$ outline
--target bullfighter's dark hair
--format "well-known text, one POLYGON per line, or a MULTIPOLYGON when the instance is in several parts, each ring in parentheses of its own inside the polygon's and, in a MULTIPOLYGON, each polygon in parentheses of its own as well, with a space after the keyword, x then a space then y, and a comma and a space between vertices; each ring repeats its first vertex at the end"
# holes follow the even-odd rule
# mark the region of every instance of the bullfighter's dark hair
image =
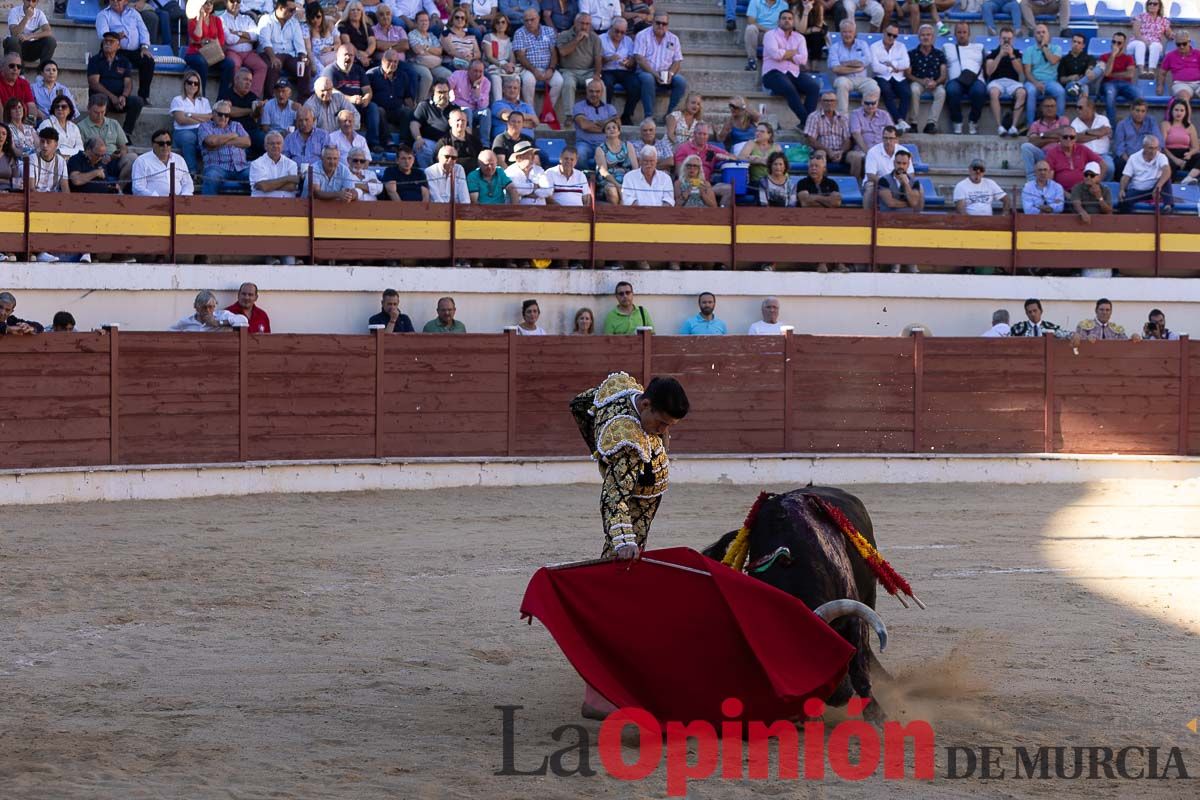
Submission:
POLYGON ((1031 305, 1037 305, 1038 309, 1043 311, 1042 305, 1040 300, 1036 298, 1029 298, 1023 303, 1023 308, 1026 308, 1031 305))
POLYGON ((1112 301, 1107 298, 1103 297, 1096 301, 1095 308, 1098 309, 1100 305, 1105 304, 1112 305, 1112 301))
POLYGON ((685 417, 690 408, 689 400, 681 384, 675 378, 659 376, 652 379, 645 389, 644 395, 650 402, 652 408, 677 420, 685 417))

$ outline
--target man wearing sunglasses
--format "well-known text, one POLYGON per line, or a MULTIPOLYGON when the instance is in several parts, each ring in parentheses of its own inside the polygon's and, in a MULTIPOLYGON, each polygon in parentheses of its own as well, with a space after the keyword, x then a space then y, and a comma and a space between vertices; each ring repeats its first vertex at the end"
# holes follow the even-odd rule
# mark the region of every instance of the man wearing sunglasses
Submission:
POLYGON ((151 136, 151 151, 141 155, 134 161, 132 173, 132 190, 134 195, 161 197, 169 196, 171 192, 170 168, 174 164, 175 178, 175 196, 191 196, 194 192, 194 184, 185 162, 181 155, 172 151, 172 133, 166 129, 158 129, 151 136))
POLYGON ((22 63, 20 55, 16 53, 9 53, 4 56, 4 68, 0 77, 0 109, 12 98, 17 98, 25 104, 27 115, 36 120, 40 115, 30 84, 21 74, 22 63))
POLYGON ((230 118, 231 104, 226 100, 220 100, 213 107, 213 119, 201 125, 198 134, 204 152, 204 175, 202 187, 202 195, 216 195, 221 189, 238 194, 247 194, 249 175, 246 154, 251 145, 250 137, 240 123, 230 118))
POLYGON ((881 39, 875 42, 869 48, 870 55, 871 73, 881 92, 881 97, 897 128, 902 135, 911 127, 907 121, 911 102, 911 95, 905 81, 905 73, 911 66, 908 50, 898 41, 899 29, 895 24, 888 24, 881 39))
POLYGON ((1085 167, 1090 168, 1099 163, 1098 178, 1102 182, 1104 178, 1104 161, 1085 145, 1077 144, 1077 132, 1069 126, 1065 126, 1059 130, 1058 143, 1046 147, 1045 159, 1050 165, 1054 173, 1054 179, 1069 193, 1075 186, 1083 181, 1085 174, 1085 167))

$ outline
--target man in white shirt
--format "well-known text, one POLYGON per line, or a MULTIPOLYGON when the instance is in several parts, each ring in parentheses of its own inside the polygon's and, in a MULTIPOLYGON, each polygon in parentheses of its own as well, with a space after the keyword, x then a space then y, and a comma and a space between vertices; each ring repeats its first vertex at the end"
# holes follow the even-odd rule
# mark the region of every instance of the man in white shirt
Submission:
POLYGON ((565 147, 561 154, 559 164, 544 173, 552 191, 548 199, 551 204, 578 207, 591 205, 592 198, 587 177, 580 171, 575 168, 578 161, 578 153, 574 147, 565 147))
POLYGON ((312 78, 311 67, 307 62, 307 53, 302 26, 296 18, 297 6, 295 0, 274 0, 273 13, 263 15, 258 22, 258 49, 268 68, 265 85, 273 86, 282 74, 286 74, 294 86, 298 100, 302 102, 307 99, 312 78))
POLYGON ((1077 100, 1078 116, 1071 123, 1072 128, 1078 133, 1076 143, 1085 145, 1104 161, 1107 168, 1106 175, 1116 175, 1114 160, 1111 154, 1113 129, 1108 117, 1097 112, 1095 100, 1088 96, 1083 96, 1077 100))
POLYGON ((599 34, 607 31, 615 18, 622 17, 622 5, 620 0, 581 0, 579 7, 580 13, 586 13, 591 16, 592 30, 599 34))
POLYGON ((1011 202, 1009 195, 997 184, 992 179, 985 177, 986 166, 981 158, 971 161, 969 177, 962 180, 954 188, 953 199, 957 213, 978 216, 993 216, 993 203, 998 200, 1003 200, 1003 214, 1008 214, 1011 202))
POLYGON ((249 180, 251 187, 251 197, 295 198, 300 182, 299 168, 297 163, 283 154, 284 137, 279 131, 272 131, 267 134, 264 141, 265 153, 249 164, 249 180))
POLYGON ((552 190, 545 172, 536 162, 537 147, 526 141, 520 141, 513 149, 512 163, 506 168, 505 173, 515 188, 519 198, 518 205, 546 205, 546 198, 550 196, 552 190))
POLYGON ((1135 202, 1154 202, 1153 198, 1155 191, 1159 192, 1159 202, 1168 212, 1173 205, 1172 187, 1171 183, 1172 173, 1168 159, 1160 150, 1158 139, 1152 135, 1146 135, 1143 139, 1143 147, 1140 152, 1132 154, 1127 161, 1121 178, 1118 198, 1121 213, 1132 213, 1135 202))
POLYGON ((374 171, 369 168, 370 160, 369 151, 364 147, 360 148, 356 147, 350 151, 346 158, 349 169, 354 181, 354 188, 360 201, 376 201, 383 190, 383 184, 374 171))
POLYGON ((50 24, 45 14, 38 6, 38 0, 22 0, 12 6, 8 16, 8 36, 4 41, 4 53, 19 51, 24 62, 37 61, 43 66, 53 58, 57 43, 53 36, 50 24))
MULTIPOLYGON (((894 161, 897 153, 910 153, 907 149, 898 144, 899 135, 895 127, 889 125, 884 128, 881 142, 871 147, 867 152, 864 162, 862 183, 864 196, 864 207, 869 207, 873 201, 875 185, 879 177, 892 174, 895 168, 894 161)), ((916 173, 910 159, 906 172, 910 175, 916 173)))
POLYGON ((638 153, 639 169, 626 174, 621 186, 622 204, 628 206, 647 206, 651 207, 674 206, 674 187, 669 177, 663 172, 657 170, 658 152, 654 145, 644 145, 638 153))
POLYGON ((899 29, 895 24, 888 24, 883 34, 883 38, 871 44, 869 51, 871 60, 870 71, 879 87, 883 103, 892 117, 900 133, 906 132, 911 126, 907 121, 912 96, 908 89, 905 72, 910 67, 910 59, 907 49, 898 41, 899 29))
POLYGON ((965 22, 956 22, 954 40, 943 45, 943 52, 947 59, 948 79, 946 86, 946 99, 954 134, 963 133, 962 104, 964 98, 969 100, 971 107, 968 130, 971 135, 978 134, 978 122, 988 98, 986 86, 982 78, 984 57, 983 44, 971 42, 970 25, 965 22))
POLYGON ((356 120, 351 110, 345 109, 337 113, 338 129, 329 135, 329 143, 337 147, 345 164, 349 152, 354 149, 368 149, 367 140, 355 130, 356 120))
POLYGON ((762 301, 761 306, 762 319, 751 324, 748 330, 749 335, 761 335, 782 334, 783 325, 779 323, 780 301, 775 296, 769 296, 762 301))
POLYGON ((455 202, 459 204, 470 204, 470 193, 467 185, 465 172, 462 166, 457 163, 458 155, 457 151, 453 146, 443 145, 438 152, 437 162, 424 169, 431 202, 438 203, 449 203, 451 196, 451 175, 453 175, 455 202))
POLYGON ((1011 332, 1009 312, 1005 309, 999 309, 992 314, 992 327, 980 335, 983 338, 1001 338, 1010 336, 1011 332))
POLYGON ((186 163, 182 156, 172 151, 172 132, 164 128, 155 131, 150 138, 152 147, 151 151, 140 155, 134 162, 132 170, 132 190, 134 195, 143 196, 165 197, 171 194, 171 184, 170 167, 174 164, 175 196, 192 196, 194 192, 194 184, 186 163))
POLYGON ((257 21, 248 14, 242 13, 242 0, 226 0, 226 9, 216 16, 221 20, 225 35, 226 55, 227 62, 232 62, 231 74, 236 74, 239 69, 244 67, 250 70, 253 76, 251 89, 261 100, 266 98, 264 91, 270 88, 265 82, 269 66, 256 51, 259 39, 257 21))
POLYGON ((195 312, 179 320, 171 326, 170 330, 178 332, 215 332, 225 329, 234 329, 248 326, 248 321, 245 316, 222 309, 218 310, 216 296, 212 291, 204 290, 198 293, 194 301, 195 312))

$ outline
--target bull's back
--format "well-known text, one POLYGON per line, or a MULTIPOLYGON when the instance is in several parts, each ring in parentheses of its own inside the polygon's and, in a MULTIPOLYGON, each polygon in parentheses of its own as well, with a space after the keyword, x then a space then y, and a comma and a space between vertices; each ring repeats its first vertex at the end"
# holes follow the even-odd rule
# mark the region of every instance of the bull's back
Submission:
MULTIPOLYGON (((840 488, 814 485, 795 490, 786 494, 795 497, 799 500, 805 496, 815 495, 841 510, 858 531, 874 546, 877 544, 873 530, 873 524, 864 504, 858 497, 840 488)), ((860 601, 874 608, 877 596, 875 576, 866 562, 847 539, 845 545, 852 569, 860 601)))

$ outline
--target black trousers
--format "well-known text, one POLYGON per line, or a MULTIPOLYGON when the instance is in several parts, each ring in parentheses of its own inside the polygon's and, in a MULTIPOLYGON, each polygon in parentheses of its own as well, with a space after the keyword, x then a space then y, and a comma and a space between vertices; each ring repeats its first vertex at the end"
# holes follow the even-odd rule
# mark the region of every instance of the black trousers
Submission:
POLYGON ((150 96, 150 89, 155 70, 155 63, 153 57, 148 52, 144 53, 139 50, 119 50, 118 52, 126 58, 137 69, 139 77, 137 94, 143 101, 148 101, 150 96))

